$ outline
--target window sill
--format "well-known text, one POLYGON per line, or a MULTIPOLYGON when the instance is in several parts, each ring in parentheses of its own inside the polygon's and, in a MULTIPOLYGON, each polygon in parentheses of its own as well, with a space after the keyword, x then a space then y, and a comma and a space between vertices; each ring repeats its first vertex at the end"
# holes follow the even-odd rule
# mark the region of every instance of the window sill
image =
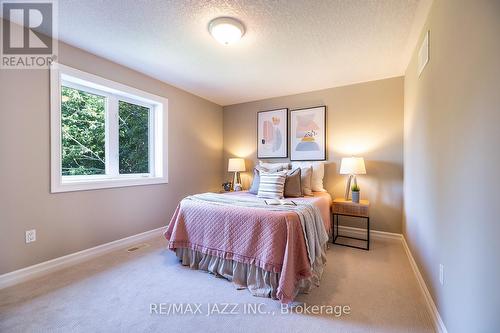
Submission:
POLYGON ((124 176, 119 178, 97 177, 90 179, 86 179, 78 178, 69 180, 64 177, 57 182, 51 184, 51 193, 69 192, 113 188, 133 186, 138 186, 160 184, 164 184, 168 183, 167 177, 158 177, 136 176, 124 176))

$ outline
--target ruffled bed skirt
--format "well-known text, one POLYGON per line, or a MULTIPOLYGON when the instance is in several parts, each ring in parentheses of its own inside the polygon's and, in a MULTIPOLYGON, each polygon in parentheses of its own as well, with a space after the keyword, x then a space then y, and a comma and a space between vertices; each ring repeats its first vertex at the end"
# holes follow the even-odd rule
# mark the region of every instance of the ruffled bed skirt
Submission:
MULTIPOLYGON (((175 251, 178 258, 184 266, 188 266, 193 269, 202 270, 212 273, 217 276, 223 277, 232 282, 237 289, 247 289, 255 296, 277 299, 278 288, 279 286, 280 273, 266 271, 261 268, 251 264, 247 264, 206 254, 187 248, 177 248, 175 251)), ((299 293, 303 293, 307 294, 314 286, 318 286, 322 275, 325 261, 324 257, 316 259, 311 277, 299 280, 296 284, 295 291, 293 297, 295 298, 299 293)))

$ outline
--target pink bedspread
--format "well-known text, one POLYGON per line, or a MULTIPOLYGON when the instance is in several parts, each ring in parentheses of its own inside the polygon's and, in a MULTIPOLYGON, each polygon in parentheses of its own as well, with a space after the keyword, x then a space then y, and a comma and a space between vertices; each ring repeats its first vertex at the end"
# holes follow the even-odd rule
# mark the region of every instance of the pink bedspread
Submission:
MULTIPOLYGON (((309 202, 313 204, 320 210, 323 222, 329 235, 331 231, 331 211, 332 199, 331 195, 327 192, 313 192, 313 196, 302 197, 298 198, 286 198, 286 200, 298 201, 305 201, 309 202)), ((255 195, 250 193, 247 191, 242 191, 238 192, 229 192, 224 194, 227 195, 242 197, 251 197, 255 198, 255 195)))
MULTIPOLYGON (((280 273, 280 278, 277 296, 283 304, 294 301, 296 283, 303 278, 311 277, 311 269, 301 224, 298 216, 295 212, 273 211, 263 208, 251 208, 183 200, 178 206, 165 233, 165 237, 169 240, 168 249, 187 248, 207 254, 248 264, 255 265, 265 270, 280 273)), ((244 193, 227 195, 254 195, 244 193)))

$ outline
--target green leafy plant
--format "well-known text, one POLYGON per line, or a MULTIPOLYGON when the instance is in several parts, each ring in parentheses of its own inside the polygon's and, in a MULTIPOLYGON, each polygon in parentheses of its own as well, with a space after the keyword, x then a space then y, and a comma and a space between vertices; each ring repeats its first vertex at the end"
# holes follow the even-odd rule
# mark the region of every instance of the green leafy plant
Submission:
POLYGON ((105 97, 92 94, 66 87, 62 87, 61 119, 62 133, 62 175, 90 175, 105 174, 105 97))
POLYGON ((360 191, 360 187, 356 184, 354 186, 353 184, 351 188, 352 192, 358 192, 360 191))

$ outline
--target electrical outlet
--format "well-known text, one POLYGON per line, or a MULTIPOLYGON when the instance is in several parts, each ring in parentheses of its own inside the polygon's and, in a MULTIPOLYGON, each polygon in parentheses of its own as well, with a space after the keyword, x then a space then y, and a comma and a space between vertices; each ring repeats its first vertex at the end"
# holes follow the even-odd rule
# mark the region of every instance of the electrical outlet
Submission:
POLYGON ((441 285, 444 285, 444 267, 441 263, 439 266, 439 280, 441 285))
POLYGON ((26 243, 30 243, 36 241, 36 231, 37 230, 33 229, 25 232, 25 241, 26 243))

